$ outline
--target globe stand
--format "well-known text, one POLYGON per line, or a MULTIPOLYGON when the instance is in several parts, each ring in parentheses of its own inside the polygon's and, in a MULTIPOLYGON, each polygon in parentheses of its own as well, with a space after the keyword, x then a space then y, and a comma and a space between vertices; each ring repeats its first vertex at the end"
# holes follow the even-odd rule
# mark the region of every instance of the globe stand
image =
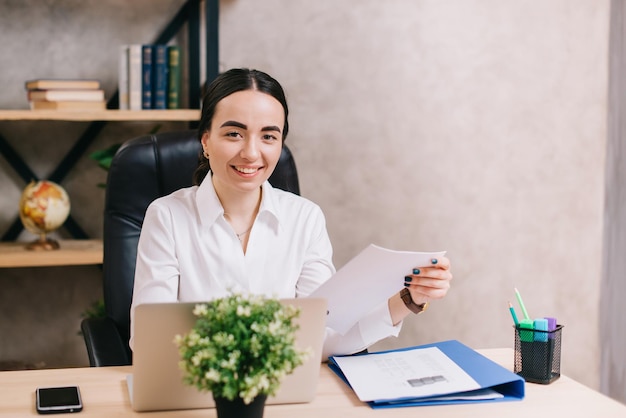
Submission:
POLYGON ((39 239, 31 242, 24 247, 28 250, 37 251, 42 251, 57 250, 61 247, 58 242, 52 239, 46 237, 46 234, 41 234, 39 239))

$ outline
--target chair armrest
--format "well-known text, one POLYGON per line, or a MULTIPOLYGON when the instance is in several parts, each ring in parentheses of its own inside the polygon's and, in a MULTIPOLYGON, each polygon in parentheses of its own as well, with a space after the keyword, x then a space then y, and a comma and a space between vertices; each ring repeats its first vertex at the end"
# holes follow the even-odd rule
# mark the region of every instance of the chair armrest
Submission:
POLYGON ((81 329, 85 342, 89 359, 90 366, 95 367, 129 365, 132 363, 127 342, 123 341, 117 328, 113 320, 109 318, 86 318, 81 323, 81 329))

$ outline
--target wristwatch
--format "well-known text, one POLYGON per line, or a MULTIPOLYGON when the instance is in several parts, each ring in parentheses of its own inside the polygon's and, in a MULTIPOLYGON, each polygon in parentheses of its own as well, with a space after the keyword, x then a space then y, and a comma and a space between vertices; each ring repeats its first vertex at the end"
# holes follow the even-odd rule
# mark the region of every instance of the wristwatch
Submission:
POLYGON ((403 288, 400 292, 400 296, 402 300, 408 309, 413 313, 418 314, 426 310, 427 310, 429 303, 427 302, 420 304, 416 304, 413 300, 409 291, 407 288, 403 288))

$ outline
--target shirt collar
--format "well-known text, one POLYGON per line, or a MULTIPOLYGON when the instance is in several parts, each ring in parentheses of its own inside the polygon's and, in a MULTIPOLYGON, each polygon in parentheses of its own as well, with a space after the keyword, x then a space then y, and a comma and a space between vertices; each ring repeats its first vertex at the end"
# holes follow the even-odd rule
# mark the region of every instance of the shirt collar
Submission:
MULTIPOLYGON (((210 226, 216 222, 224 214, 224 210, 214 188, 211 178, 211 172, 208 172, 206 176, 197 189, 196 194, 196 203, 201 224, 204 226, 210 226)), ((259 218, 268 216, 274 220, 276 226, 280 225, 280 211, 275 190, 267 180, 262 185, 262 197, 259 212, 259 218)))

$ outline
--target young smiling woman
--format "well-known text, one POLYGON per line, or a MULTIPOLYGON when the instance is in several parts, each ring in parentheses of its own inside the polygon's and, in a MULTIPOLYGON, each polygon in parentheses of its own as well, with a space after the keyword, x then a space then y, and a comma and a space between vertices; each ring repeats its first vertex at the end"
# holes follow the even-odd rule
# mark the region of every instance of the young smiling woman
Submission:
POLYGON ((210 129, 202 134, 201 140, 204 155, 210 162, 213 186, 224 209, 224 216, 241 242, 245 253, 248 241, 248 232, 251 230, 261 202, 262 184, 267 181, 277 164, 282 150, 282 128, 285 118, 282 104, 270 95, 256 90, 244 90, 232 94, 224 98, 217 104, 210 129))
MULTIPOLYGON (((139 241, 131 317, 131 348, 133 344, 133 319, 135 307, 141 303, 210 301, 236 293, 262 295, 275 298, 306 297, 335 273, 330 242, 323 213, 318 205, 303 197, 271 187, 268 180, 278 162, 289 129, 287 104, 283 89, 277 81, 264 72, 246 69, 233 69, 221 74, 211 83, 204 98, 198 134, 204 154, 194 175, 194 186, 180 190, 154 201, 147 209, 139 241)), ((404 287, 385 303, 375 307, 343 336, 327 327, 323 356, 358 352, 383 338, 399 333, 403 319, 412 313, 421 313, 429 300, 443 298, 448 291, 452 277, 449 260, 443 257, 426 266, 418 266, 405 277, 404 287)))

